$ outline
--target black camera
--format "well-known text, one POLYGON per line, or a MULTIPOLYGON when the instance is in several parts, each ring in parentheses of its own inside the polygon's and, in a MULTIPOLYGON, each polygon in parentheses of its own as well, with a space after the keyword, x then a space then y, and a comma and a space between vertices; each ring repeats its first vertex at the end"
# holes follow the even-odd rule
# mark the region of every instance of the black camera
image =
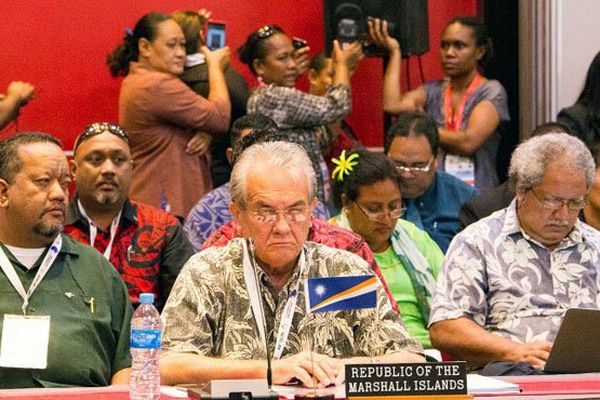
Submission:
MULTIPOLYGON (((368 57, 375 57, 384 56, 387 54, 385 50, 378 47, 370 42, 369 37, 368 21, 372 19, 370 16, 365 18, 361 8, 355 4, 351 3, 342 3, 335 9, 335 15, 337 23, 336 38, 342 47, 346 44, 358 41, 361 45, 364 54, 368 57)), ((388 22, 388 33, 393 36, 394 27, 393 23, 388 22)))

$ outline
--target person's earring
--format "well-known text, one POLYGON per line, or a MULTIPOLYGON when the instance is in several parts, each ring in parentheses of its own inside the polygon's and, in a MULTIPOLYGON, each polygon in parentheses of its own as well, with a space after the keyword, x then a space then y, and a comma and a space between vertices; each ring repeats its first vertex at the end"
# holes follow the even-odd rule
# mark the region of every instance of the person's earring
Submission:
POLYGON ((263 79, 261 75, 257 75, 257 77, 256 78, 259 83, 259 84, 263 84, 263 82, 264 84, 263 79))

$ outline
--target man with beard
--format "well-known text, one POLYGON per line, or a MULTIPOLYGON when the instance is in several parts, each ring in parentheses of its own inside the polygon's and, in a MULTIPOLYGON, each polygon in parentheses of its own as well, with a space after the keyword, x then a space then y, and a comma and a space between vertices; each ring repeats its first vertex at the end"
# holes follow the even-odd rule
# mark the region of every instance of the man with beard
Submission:
POLYGON ((193 253, 192 249, 177 219, 168 212, 128 199, 132 170, 132 163, 127 132, 117 125, 106 123, 96 123, 87 127, 77 138, 74 147, 74 158, 70 166, 76 185, 76 192, 69 208, 65 233, 86 244, 90 244, 103 254, 115 267, 127 285, 132 303, 138 304, 140 293, 149 292, 155 295, 157 309, 161 309, 182 266, 193 253))
POLYGON ((60 141, 50 135, 38 133, 24 133, 0 142, 0 283, 0 331, 3 339, 0 348, 0 388, 68 386, 100 386, 128 383, 131 361, 129 353, 129 333, 132 308, 128 300, 126 287, 112 266, 94 250, 62 234, 68 200, 69 172, 67 160, 62 150, 60 141))
POLYGON ((588 149, 579 139, 564 133, 551 133, 531 138, 517 147, 512 157, 508 176, 516 192, 516 197, 509 206, 469 226, 455 237, 448 250, 433 300, 429 322, 432 345, 456 359, 465 360, 474 367, 480 367, 492 361, 502 360, 512 363, 540 368, 544 366, 566 310, 571 307, 588 308, 600 308, 600 232, 578 220, 578 214, 585 207, 595 172, 594 162, 588 149))

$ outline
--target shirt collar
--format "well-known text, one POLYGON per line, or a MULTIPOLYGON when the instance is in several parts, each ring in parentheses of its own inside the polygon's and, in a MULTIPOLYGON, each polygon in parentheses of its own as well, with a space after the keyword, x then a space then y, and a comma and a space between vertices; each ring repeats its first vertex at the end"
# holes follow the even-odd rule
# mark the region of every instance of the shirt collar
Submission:
POLYGON ((187 67, 191 67, 202 64, 205 64, 205 58, 204 54, 200 53, 194 53, 196 54, 191 54, 187 55, 185 65, 187 67))

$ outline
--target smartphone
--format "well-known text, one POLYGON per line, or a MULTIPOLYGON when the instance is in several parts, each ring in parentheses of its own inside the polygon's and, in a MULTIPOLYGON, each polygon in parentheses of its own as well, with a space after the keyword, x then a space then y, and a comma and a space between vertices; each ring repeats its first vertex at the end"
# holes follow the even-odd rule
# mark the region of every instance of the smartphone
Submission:
POLYGON ((211 50, 215 50, 224 47, 226 42, 225 40, 226 36, 225 31, 226 26, 225 22, 211 20, 207 22, 206 45, 211 50))
POLYGON ((293 37, 292 41, 294 49, 300 49, 307 46, 307 41, 303 39, 297 37, 293 37))

